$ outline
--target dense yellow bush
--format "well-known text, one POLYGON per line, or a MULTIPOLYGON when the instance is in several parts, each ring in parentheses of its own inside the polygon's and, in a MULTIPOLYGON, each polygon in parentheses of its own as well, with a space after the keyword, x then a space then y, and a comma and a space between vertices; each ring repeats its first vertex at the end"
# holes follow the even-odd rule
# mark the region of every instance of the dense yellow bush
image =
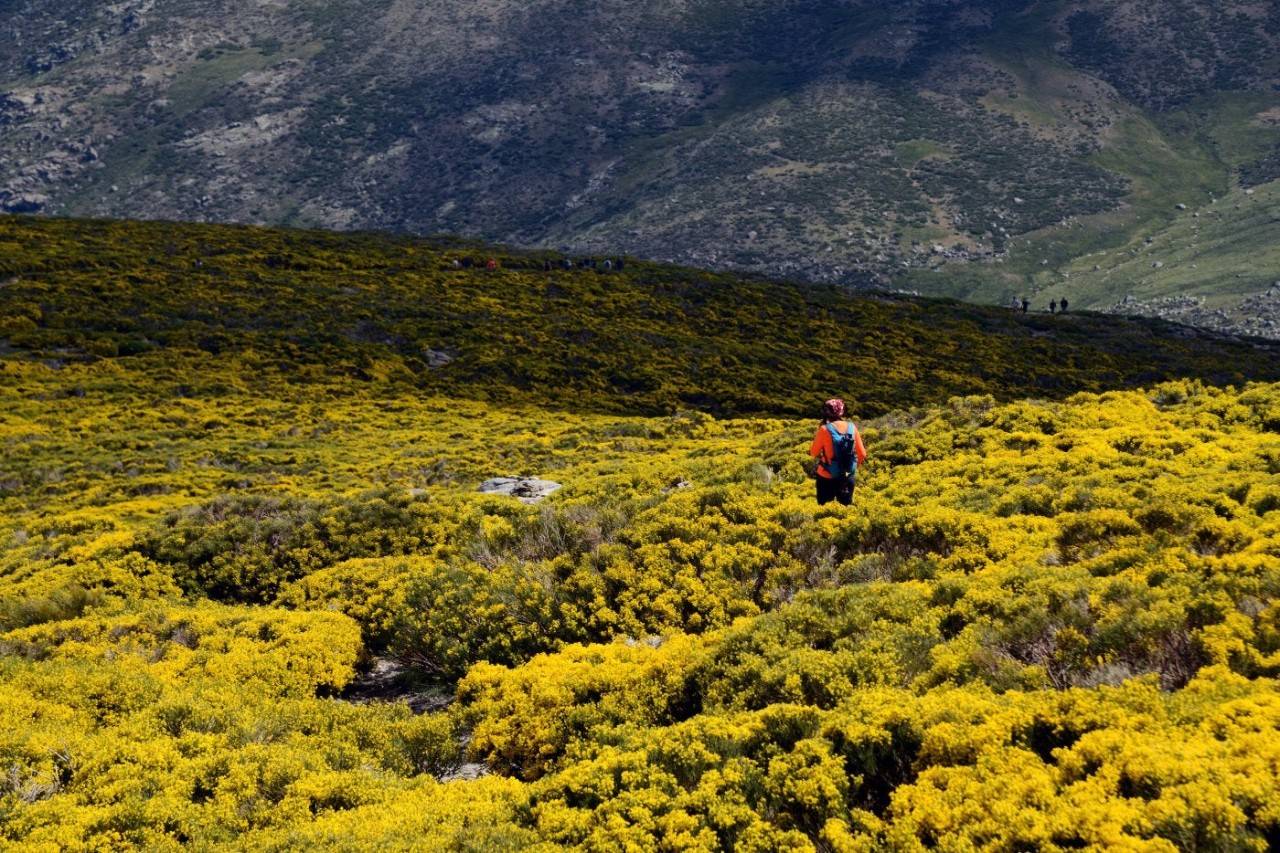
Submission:
POLYGON ((1265 849, 1280 842, 1280 385, 1220 388, 1190 380, 1051 401, 969 396, 864 421, 872 463, 861 471, 855 508, 816 507, 804 468, 812 421, 613 416, 535 406, 536 386, 501 410, 396 384, 397 364, 366 358, 356 379, 275 346, 249 352, 236 337, 216 357, 172 350, 103 360, 0 358, 0 843, 35 850, 148 848, 581 849, 1265 849), (348 686, 377 657, 398 659, 417 688, 454 698, 449 707, 421 715, 348 686), (546 475, 565 487, 538 507, 476 492, 495 475, 546 475))

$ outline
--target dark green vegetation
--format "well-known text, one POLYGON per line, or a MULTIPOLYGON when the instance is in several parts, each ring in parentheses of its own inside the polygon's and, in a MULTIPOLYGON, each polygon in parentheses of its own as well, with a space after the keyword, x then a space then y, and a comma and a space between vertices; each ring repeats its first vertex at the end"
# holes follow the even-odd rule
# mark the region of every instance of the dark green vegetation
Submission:
POLYGON ((0 332, 9 346, 57 363, 133 356, 189 368, 172 393, 218 393, 201 378, 200 364, 224 359, 251 366, 270 381, 315 381, 336 376, 456 395, 539 400, 583 409, 662 413, 690 407, 713 412, 810 414, 815 402, 841 390, 867 415, 967 394, 1062 396, 1077 391, 1141 385, 1189 375, 1217 384, 1280 378, 1276 346, 1216 339, 1152 321, 1126 321, 1102 316, 1032 317, 954 302, 872 295, 853 296, 834 287, 802 286, 632 262, 619 274, 599 270, 543 271, 551 256, 498 254, 502 270, 454 269, 455 260, 489 258, 485 247, 388 237, 217 226, 82 222, 11 217, 0 219, 0 332))
POLYGON ((1064 17, 1065 29, 1070 41, 1065 54, 1080 67, 1097 72, 1134 101, 1157 108, 1184 106, 1189 99, 1216 91, 1243 90, 1280 71, 1280 56, 1275 51, 1275 37, 1280 34, 1280 7, 1270 4, 1172 2, 1156 10, 1135 2, 1080 3, 1064 17))
MULTIPOLYGON (((78 0, 30 0, 0 40, 0 208, 71 215, 214 220, 469 234, 513 244, 563 247, 828 281, 891 283, 922 292, 1004 304, 1012 294, 1061 291, 1060 271, 1077 258, 1120 245, 1167 225, 1180 202, 1195 211, 1238 184, 1274 180, 1280 23, 1274 3, 1198 0, 1154 4, 1127 0, 840 0, 673 0, 641 4, 443 0, 252 4, 240 0, 89 3, 78 0)), ((1135 284, 1128 273, 1067 294, 1080 307, 1109 308, 1135 284)), ((1208 276, 1200 288, 1222 296, 1220 277, 1208 276)))

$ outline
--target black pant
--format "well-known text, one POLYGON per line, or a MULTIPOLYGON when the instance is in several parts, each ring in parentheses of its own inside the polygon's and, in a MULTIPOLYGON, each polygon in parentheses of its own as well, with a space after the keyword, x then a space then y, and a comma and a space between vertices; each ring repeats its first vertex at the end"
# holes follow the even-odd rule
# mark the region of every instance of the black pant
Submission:
POLYGON ((854 477, 834 479, 818 476, 817 481, 817 501, 819 505, 824 505, 834 500, 845 506, 851 505, 853 496, 855 481, 854 477))

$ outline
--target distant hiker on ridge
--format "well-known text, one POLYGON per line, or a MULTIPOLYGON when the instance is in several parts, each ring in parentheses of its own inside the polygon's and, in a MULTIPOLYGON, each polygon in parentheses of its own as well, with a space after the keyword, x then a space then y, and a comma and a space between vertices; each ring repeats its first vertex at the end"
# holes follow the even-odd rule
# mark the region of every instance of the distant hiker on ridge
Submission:
POLYGON ((1021 303, 1022 313, 1026 314, 1029 310, 1030 304, 1030 300, 1024 297, 1021 303))
POLYGON ((823 420, 810 447, 810 456, 818 460, 816 490, 818 505, 823 505, 835 500, 846 506, 852 504, 857 468, 866 461, 867 455, 860 432, 852 421, 848 420, 844 402, 839 399, 830 399, 823 405, 823 420))
POLYGON ((1064 298, 1060 300, 1060 313, 1063 314, 1067 313, 1068 307, 1068 299, 1064 298))
POLYGON ((1058 304, 1056 300, 1051 300, 1050 305, 1050 314, 1056 314, 1058 304))

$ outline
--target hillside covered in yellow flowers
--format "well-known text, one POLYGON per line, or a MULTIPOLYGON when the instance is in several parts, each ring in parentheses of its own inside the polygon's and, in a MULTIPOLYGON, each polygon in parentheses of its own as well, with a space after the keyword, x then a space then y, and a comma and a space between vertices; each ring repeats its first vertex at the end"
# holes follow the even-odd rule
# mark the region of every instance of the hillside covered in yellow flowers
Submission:
POLYGON ((627 262, 623 272, 544 270, 548 257, 500 255, 501 271, 453 267, 491 250, 462 244, 225 228, 0 219, 0 845, 31 850, 177 849, 774 850, 1265 850, 1280 843, 1280 357, 1264 345, 1093 316, 1046 318, 888 295, 872 298, 627 262), (852 509, 815 506, 805 465, 815 402, 839 392, 856 405, 871 456, 852 509), (476 491, 492 475, 543 476, 564 487, 538 506, 476 491), (369 668, 393 661, 404 671, 394 695, 367 689, 369 668))

